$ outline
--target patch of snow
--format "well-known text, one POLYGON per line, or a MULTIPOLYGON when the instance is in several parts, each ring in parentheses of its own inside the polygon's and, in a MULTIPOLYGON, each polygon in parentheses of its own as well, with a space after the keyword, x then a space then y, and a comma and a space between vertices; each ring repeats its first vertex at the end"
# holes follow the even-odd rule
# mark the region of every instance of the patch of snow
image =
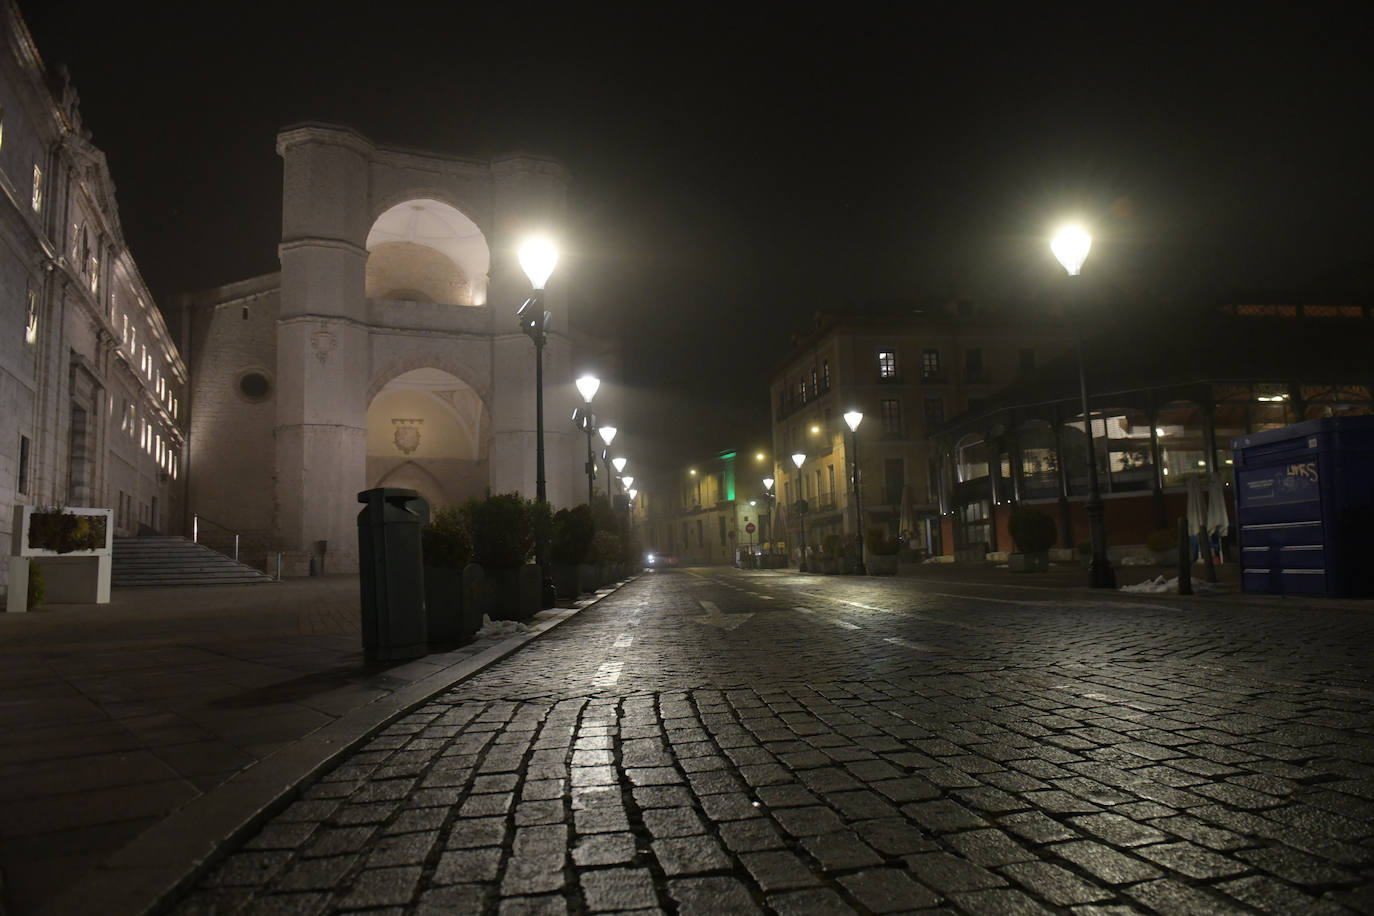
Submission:
POLYGON ((501 638, 529 631, 529 627, 519 621, 513 620, 505 620, 493 621, 489 616, 483 615, 483 626, 475 634, 477 638, 501 638))

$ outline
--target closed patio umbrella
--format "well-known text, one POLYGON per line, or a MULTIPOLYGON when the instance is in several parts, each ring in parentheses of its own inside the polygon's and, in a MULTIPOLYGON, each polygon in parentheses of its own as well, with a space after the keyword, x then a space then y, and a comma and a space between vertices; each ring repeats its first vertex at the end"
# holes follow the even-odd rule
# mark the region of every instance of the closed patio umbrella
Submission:
POLYGON ((1229 532, 1229 518, 1223 484, 1220 475, 1213 474, 1209 476, 1208 487, 1208 500, 1206 518, 1206 526, 1209 532, 1213 533, 1222 538, 1229 532))
POLYGON ((909 540, 916 527, 916 522, 914 508, 914 495, 912 487, 908 484, 903 487, 900 503, 900 516, 899 523, 902 540, 909 540))

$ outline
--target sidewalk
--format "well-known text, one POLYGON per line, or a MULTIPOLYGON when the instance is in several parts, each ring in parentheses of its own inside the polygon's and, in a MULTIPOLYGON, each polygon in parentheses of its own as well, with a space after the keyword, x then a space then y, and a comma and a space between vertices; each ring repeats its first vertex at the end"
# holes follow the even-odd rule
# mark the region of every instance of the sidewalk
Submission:
POLYGON ((31 614, 0 616, 0 761, 0 910, 8 914, 32 913, 46 906, 61 913, 83 898, 86 911, 114 912, 161 883, 181 876, 156 863, 177 862, 183 873, 317 767, 414 703, 496 661, 611 591, 538 615, 529 633, 478 642, 404 663, 365 664, 362 656, 358 583, 356 576, 326 576, 252 586, 115 590, 109 605, 51 605, 31 614))
POLYGON ((1088 571, 1077 563, 1055 563, 1044 573, 1010 573, 1005 564, 981 563, 920 563, 901 565, 897 576, 925 581, 983 585, 1019 589, 1057 589, 1100 597, 1112 595, 1124 598, 1153 598, 1194 601, 1222 601, 1228 604, 1297 611, 1346 610, 1374 611, 1374 599, 1360 599, 1297 595, 1248 594, 1241 591, 1238 563, 1225 563, 1215 566, 1217 582, 1207 582, 1205 568, 1198 562, 1191 567, 1194 595, 1179 596, 1175 587, 1164 593, 1122 591, 1121 586, 1133 586, 1163 577, 1166 582, 1179 578, 1177 566, 1131 565, 1113 567, 1118 587, 1116 591, 1090 589, 1088 571))

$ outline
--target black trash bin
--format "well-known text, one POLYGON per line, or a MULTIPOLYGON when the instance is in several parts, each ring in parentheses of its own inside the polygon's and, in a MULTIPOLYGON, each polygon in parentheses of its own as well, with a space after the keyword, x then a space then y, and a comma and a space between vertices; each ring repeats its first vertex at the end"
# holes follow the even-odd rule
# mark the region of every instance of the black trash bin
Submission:
POLYGON ((1236 484, 1236 511, 1242 587, 1248 593, 1299 594, 1344 597, 1374 597, 1374 417, 1366 416, 1315 419, 1231 440, 1236 484))
POLYGON ((429 521, 429 506, 413 489, 377 488, 360 492, 357 500, 365 505, 358 517, 359 557, 363 647, 367 662, 412 658, 427 654, 427 638, 420 528, 429 521))

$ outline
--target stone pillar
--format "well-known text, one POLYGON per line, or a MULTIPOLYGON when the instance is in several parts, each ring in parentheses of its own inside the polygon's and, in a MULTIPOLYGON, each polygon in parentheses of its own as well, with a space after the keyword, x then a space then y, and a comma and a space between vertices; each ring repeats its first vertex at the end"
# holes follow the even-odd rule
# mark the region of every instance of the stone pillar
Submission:
POLYGON ((327 572, 357 571, 357 494, 365 485, 365 420, 370 372, 364 277, 367 255, 370 143, 349 129, 306 125, 279 133, 277 150, 284 160, 280 314, 277 331, 275 450, 275 531, 291 573, 304 573, 322 541, 326 542, 322 568, 327 572))

